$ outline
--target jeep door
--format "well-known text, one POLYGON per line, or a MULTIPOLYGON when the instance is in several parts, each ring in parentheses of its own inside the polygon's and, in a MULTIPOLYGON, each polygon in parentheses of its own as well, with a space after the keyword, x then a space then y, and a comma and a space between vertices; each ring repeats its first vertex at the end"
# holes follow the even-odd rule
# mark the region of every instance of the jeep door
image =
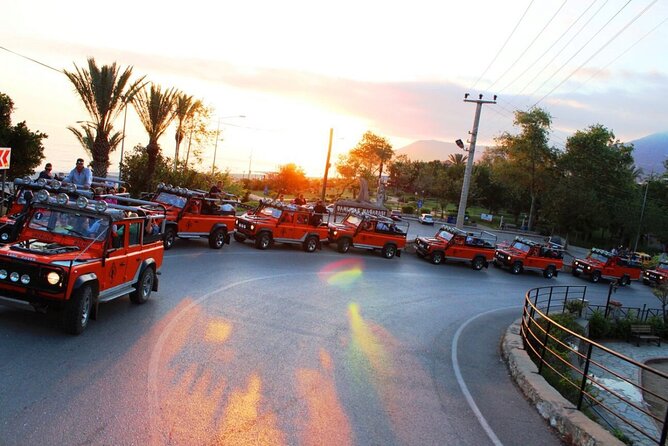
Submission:
POLYGON ((134 221, 129 223, 129 229, 128 233, 126 253, 127 258, 124 282, 133 282, 138 278, 139 270, 143 257, 142 241, 143 225, 143 221, 134 221))
POLYGON ((125 283, 125 278, 127 266, 127 259, 126 254, 127 246, 128 226, 126 222, 117 222, 112 225, 108 252, 108 256, 102 269, 100 283, 100 291, 105 291, 125 283))
POLYGON ((207 226, 206 222, 201 214, 202 204, 201 199, 191 198, 187 203, 183 211, 180 219, 178 223, 178 232, 193 233, 208 233, 210 228, 206 228, 203 226, 207 226))
POLYGON ((297 215, 292 212, 283 211, 274 230, 274 234, 273 235, 274 239, 295 239, 295 226, 294 219, 297 215))

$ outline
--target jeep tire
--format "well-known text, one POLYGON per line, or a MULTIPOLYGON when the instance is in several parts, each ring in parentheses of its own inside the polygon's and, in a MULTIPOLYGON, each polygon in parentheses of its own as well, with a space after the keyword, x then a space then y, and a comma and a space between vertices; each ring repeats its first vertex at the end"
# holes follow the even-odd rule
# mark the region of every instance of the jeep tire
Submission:
POLYGON ((303 247, 304 251, 310 253, 315 251, 318 247, 318 238, 312 235, 311 236, 307 236, 303 244, 303 247))
POLYGON ((387 259, 390 259, 394 257, 397 251, 396 245, 388 243, 383 247, 381 252, 383 257, 387 259))
POLYGON ((477 271, 482 269, 485 265, 485 261, 484 257, 478 256, 477 256, 472 260, 471 264, 472 268, 477 271))
POLYGON ((594 271, 591 275, 591 279, 590 277, 591 282, 596 283, 597 283, 600 281, 601 277, 601 273, 598 271, 594 271))
POLYGON ((216 228, 209 236, 209 244, 210 248, 215 249, 219 249, 223 247, 225 243, 227 237, 227 233, 225 229, 221 228, 216 228))
POLYGON ((543 276, 547 279, 551 279, 554 277, 555 273, 555 267, 553 266, 548 266, 543 272, 543 276))
POLYGON ((523 271, 523 267, 522 262, 518 261, 517 261, 513 263, 511 267, 511 273, 516 275, 521 273, 523 271))
POLYGON ((240 243, 244 243, 246 239, 246 236, 236 231, 235 231, 233 236, 235 241, 240 243))
POLYGON ((343 237, 337 243, 337 248, 338 252, 342 253, 346 253, 349 251, 351 243, 349 238, 343 237))
POLYGON ((444 259, 444 255, 441 251, 436 251, 431 254, 430 259, 431 263, 435 264, 437 265, 442 263, 444 259))
POLYGON ((149 298, 151 294, 155 280, 155 274, 151 266, 145 268, 140 277, 136 285, 136 290, 129 295, 131 302, 135 304, 144 304, 149 298))
POLYGON ((269 233, 265 232, 261 232, 257 237, 255 241, 255 247, 258 249, 264 250, 268 249, 271 243, 271 237, 269 233))
POLYGON ((90 319, 91 313, 93 307, 94 295, 93 288, 90 284, 85 284, 75 291, 73 295, 65 307, 63 317, 63 327, 67 333, 77 335, 83 332, 87 326, 90 319))
POLYGON ((164 249, 167 250, 171 249, 173 245, 176 238, 176 232, 175 228, 170 226, 166 228, 164 235, 163 241, 164 249))

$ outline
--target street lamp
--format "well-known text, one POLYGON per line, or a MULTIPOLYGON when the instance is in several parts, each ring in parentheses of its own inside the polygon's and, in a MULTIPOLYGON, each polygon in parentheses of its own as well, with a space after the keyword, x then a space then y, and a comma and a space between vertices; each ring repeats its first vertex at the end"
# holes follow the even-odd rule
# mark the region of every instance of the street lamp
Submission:
POLYGON ((214 148, 214 152, 211 171, 211 175, 213 176, 215 171, 215 167, 217 151, 217 148, 219 137, 221 121, 222 119, 237 118, 244 118, 247 116, 243 115, 230 115, 232 116, 227 116, 219 117, 218 120, 216 134, 216 138, 214 148))

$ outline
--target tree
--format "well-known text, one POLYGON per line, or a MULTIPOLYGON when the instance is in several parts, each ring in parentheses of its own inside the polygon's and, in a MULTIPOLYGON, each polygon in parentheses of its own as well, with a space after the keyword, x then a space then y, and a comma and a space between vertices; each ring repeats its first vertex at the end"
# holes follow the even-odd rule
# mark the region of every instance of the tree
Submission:
POLYGON ((179 160, 179 150, 181 143, 185 137, 186 130, 190 130, 190 136, 195 128, 194 123, 195 115, 200 112, 203 107, 201 100, 194 100, 192 96, 188 96, 183 93, 177 95, 175 102, 175 118, 177 121, 177 127, 175 135, 175 141, 176 143, 174 159, 174 166, 176 170, 177 168, 179 160))
POLYGON ((146 131, 149 137, 149 141, 146 147, 147 157, 147 164, 143 184, 144 190, 150 190, 154 187, 153 178, 158 158, 161 154, 160 146, 158 140, 167 129, 174 118, 174 113, 175 99, 178 93, 174 88, 172 88, 163 92, 160 86, 152 84, 149 90, 141 89, 135 96, 133 100, 133 104, 146 131))
POLYGON ((129 82, 132 75, 132 67, 128 67, 122 70, 115 64, 98 67, 94 58, 88 58, 88 70, 75 66, 75 72, 63 71, 71 82, 87 110, 90 116, 90 123, 85 126, 83 133, 72 127, 67 128, 72 131, 83 146, 92 155, 92 174, 105 177, 110 164, 109 155, 116 147, 120 141, 118 135, 113 135, 113 122, 123 108, 144 85, 144 76, 133 82, 129 82), (93 138, 93 128, 96 132, 93 138))
POLYGON ((11 116, 14 107, 14 103, 8 95, 0 93, 0 147, 9 147, 12 149, 11 153, 10 168, 7 172, 9 177, 22 177, 31 174, 44 158, 44 148, 41 140, 48 138, 47 135, 38 131, 34 132, 27 128, 25 121, 12 126, 11 121, 11 116))
POLYGON ((465 155, 460 153, 457 153, 453 154, 449 154, 447 162, 452 165, 457 166, 464 166, 467 164, 468 156, 465 155))
POLYGON ((497 146, 490 149, 500 155, 494 169, 496 176, 496 180, 514 189, 527 191, 530 198, 530 206, 528 222, 528 229, 532 229, 536 212, 537 199, 547 188, 550 183, 549 177, 553 175, 557 157, 556 150, 547 146, 548 134, 551 123, 551 115, 538 107, 526 112, 516 110, 514 124, 522 129, 518 135, 512 135, 506 132, 496 139, 497 146))
POLYGON ((386 139, 379 136, 368 130, 362 137, 361 141, 346 155, 339 155, 339 159, 336 165, 337 172, 350 182, 354 182, 360 177, 364 178, 371 184, 378 183, 373 181, 374 177, 381 178, 384 165, 391 160, 394 153, 392 147, 386 139))
POLYGON ((277 173, 269 174, 267 179, 269 187, 273 190, 279 193, 293 193, 291 194, 301 193, 308 186, 308 181, 302 168, 293 163, 289 163, 279 167, 279 171, 277 173))
POLYGON ((668 316, 666 313, 666 307, 668 304, 668 282, 665 282, 652 289, 653 293, 661 303, 662 309, 663 319, 664 323, 668 323, 668 316))

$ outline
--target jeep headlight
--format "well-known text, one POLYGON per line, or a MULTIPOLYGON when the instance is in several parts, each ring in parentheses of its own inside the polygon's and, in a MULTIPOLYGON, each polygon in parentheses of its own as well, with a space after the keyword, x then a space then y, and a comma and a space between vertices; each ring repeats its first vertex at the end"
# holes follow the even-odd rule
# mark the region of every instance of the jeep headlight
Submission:
POLYGON ((4 243, 5 242, 9 239, 9 235, 11 235, 7 232, 2 232, 2 234, 0 234, 0 241, 1 239, 4 243))
POLYGON ((0 269, 0 280, 3 280, 7 278, 8 274, 7 270, 3 269, 0 269))
POLYGON ((21 274, 20 280, 22 284, 27 285, 30 283, 30 276, 27 274, 23 274, 22 276, 21 274))
POLYGON ((60 205, 66 205, 69 200, 69 198, 67 194, 63 193, 59 193, 56 198, 57 203, 60 205))
POLYGON ((591 266, 587 266, 587 270, 591 270, 591 266))
POLYGON ((47 282, 51 285, 55 285, 59 283, 61 278, 59 273, 52 271, 47 274, 46 278, 47 282))
POLYGON ((250 229, 252 232, 255 228, 255 225, 253 224, 250 225, 250 229))
POLYGON ((18 272, 12 272, 9 277, 12 282, 18 282, 20 277, 18 272))
POLYGON ((86 208, 88 204, 88 199, 86 198, 87 197, 81 196, 77 198, 76 203, 77 207, 80 209, 84 209, 86 208))
POLYGON ((44 202, 48 201, 50 196, 47 190, 41 189, 43 190, 38 191, 36 195, 36 199, 40 202, 44 202))
POLYGON ((338 232, 337 230, 333 230, 332 232, 333 236, 337 236, 338 232))

